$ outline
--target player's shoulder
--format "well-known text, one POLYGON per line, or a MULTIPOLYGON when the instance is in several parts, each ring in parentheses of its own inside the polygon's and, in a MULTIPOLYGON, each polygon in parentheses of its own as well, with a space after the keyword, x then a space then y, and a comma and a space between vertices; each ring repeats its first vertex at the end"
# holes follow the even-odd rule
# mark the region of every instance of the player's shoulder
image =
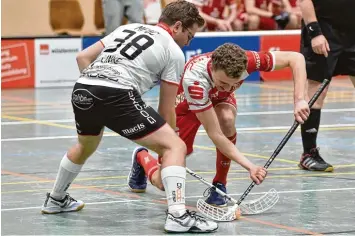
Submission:
POLYGON ((184 65, 185 61, 185 56, 181 48, 177 45, 175 41, 171 38, 170 42, 168 44, 168 49, 170 53, 170 59, 176 61, 182 62, 184 65))
POLYGON ((124 29, 133 29, 140 26, 145 26, 144 24, 138 23, 129 23, 131 24, 126 24, 119 27, 119 28, 124 29))
POLYGON ((118 27, 112 32, 110 33, 111 37, 112 35, 115 36, 121 35, 123 31, 128 30, 134 31, 140 24, 137 23, 134 23, 130 24, 122 25, 118 27))
POLYGON ((210 53, 207 53, 196 55, 189 59, 186 65, 186 68, 189 70, 196 70, 201 69, 204 71, 206 71, 207 65, 209 61, 210 61, 212 56, 212 52, 208 52, 210 53))
POLYGON ((140 23, 133 23, 129 24, 123 25, 117 28, 118 29, 121 31, 126 30, 131 30, 136 32, 140 32, 151 36, 160 35, 162 35, 167 36, 161 30, 161 28, 153 25, 144 24, 140 23))
POLYGON ((205 85, 202 87, 208 87, 211 83, 211 81, 209 73, 209 64, 211 60, 211 53, 204 53, 206 54, 201 54, 196 56, 192 58, 186 63, 185 67, 184 80, 186 77, 186 82, 194 82, 198 81, 200 85, 205 85))
POLYGON ((112 33, 118 33, 123 31, 124 30, 128 30, 126 29, 132 30, 137 27, 138 24, 136 23, 131 23, 133 24, 128 24, 122 25, 116 28, 112 33))

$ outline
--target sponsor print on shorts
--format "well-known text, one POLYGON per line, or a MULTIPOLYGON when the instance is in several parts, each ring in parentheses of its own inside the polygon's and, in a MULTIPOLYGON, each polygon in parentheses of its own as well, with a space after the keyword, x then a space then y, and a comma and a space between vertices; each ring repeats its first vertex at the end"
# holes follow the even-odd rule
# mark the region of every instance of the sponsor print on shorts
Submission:
POLYGON ((157 123, 156 122, 156 120, 151 116, 150 115, 145 109, 147 107, 144 103, 142 107, 135 99, 136 99, 134 95, 133 91, 129 91, 128 94, 130 99, 133 103, 134 106, 136 110, 138 110, 143 117, 151 124, 157 123))
POLYGON ((146 129, 146 127, 143 123, 139 123, 141 124, 138 124, 130 128, 124 129, 122 131, 123 134, 127 136, 129 136, 140 132, 146 129))
POLYGON ((94 104, 94 98, 101 100, 85 89, 76 89, 72 94, 72 101, 73 105, 79 109, 84 110, 89 110, 94 104))

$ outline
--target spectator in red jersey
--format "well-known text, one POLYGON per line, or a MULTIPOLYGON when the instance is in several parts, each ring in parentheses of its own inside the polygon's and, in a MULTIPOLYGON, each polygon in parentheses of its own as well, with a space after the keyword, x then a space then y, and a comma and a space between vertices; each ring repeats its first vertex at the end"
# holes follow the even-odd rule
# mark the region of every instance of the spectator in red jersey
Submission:
POLYGON ((243 30, 243 21, 237 18, 237 5, 235 0, 187 0, 193 3, 199 8, 200 14, 206 21, 205 30, 210 31, 236 31, 243 30), (228 7, 228 15, 226 18, 222 17, 226 7, 228 7))
POLYGON ((284 7, 285 11, 288 11, 286 12, 290 13, 290 19, 289 23, 286 28, 287 29, 299 29, 301 28, 301 24, 302 14, 298 4, 299 1, 297 0, 282 0, 282 3, 284 7))
POLYGON ((289 14, 281 9, 281 2, 273 0, 244 0, 245 10, 248 14, 248 26, 249 30, 267 30, 284 29, 289 22, 289 14))

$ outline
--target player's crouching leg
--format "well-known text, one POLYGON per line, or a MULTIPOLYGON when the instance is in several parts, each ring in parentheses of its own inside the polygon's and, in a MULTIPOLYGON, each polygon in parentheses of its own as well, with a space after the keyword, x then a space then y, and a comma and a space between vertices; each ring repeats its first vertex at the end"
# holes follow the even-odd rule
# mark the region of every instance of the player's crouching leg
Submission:
MULTIPOLYGON (((176 233, 191 232, 214 232, 218 227, 217 223, 208 220, 192 212, 186 211, 185 200, 185 193, 186 171, 185 167, 186 145, 175 133, 169 125, 165 124, 158 129, 139 139, 133 140, 137 143, 157 152, 162 158, 161 168, 156 170, 155 173, 160 171, 161 178, 156 181, 161 181, 164 187, 168 204, 168 208, 166 220, 164 228, 166 232, 176 233)), ((147 163, 143 158, 142 164, 149 163, 151 159, 147 159, 147 163)))

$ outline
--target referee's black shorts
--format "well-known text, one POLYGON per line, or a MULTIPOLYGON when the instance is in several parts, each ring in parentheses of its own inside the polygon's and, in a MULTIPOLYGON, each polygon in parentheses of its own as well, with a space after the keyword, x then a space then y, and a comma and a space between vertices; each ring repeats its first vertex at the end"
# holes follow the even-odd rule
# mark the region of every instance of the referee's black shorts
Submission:
POLYGON ((329 43, 330 51, 327 59, 322 55, 317 54, 312 51, 311 40, 308 34, 306 27, 303 25, 301 33, 301 52, 304 56, 306 61, 307 77, 311 80, 322 82, 326 77, 340 75, 350 75, 355 76, 355 31, 353 30, 343 31, 335 29, 329 24, 322 20, 318 20, 323 34, 329 43))

